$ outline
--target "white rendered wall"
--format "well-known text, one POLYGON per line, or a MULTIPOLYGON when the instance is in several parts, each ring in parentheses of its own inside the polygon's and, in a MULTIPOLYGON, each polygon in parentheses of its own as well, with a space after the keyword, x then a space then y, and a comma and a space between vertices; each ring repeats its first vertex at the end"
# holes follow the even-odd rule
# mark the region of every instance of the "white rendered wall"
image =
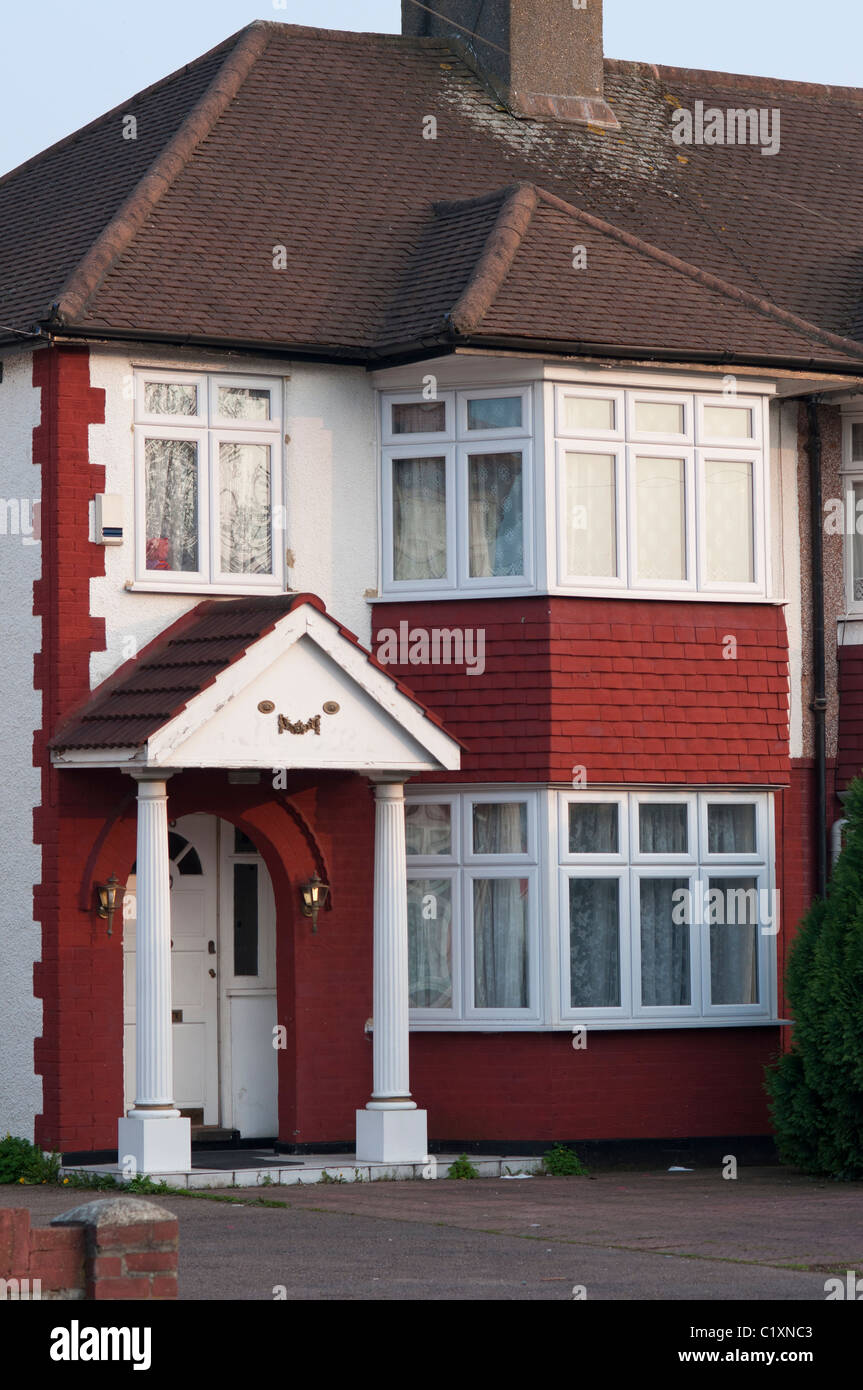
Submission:
POLYGON ((285 393, 285 502, 288 528, 275 540, 293 555, 287 578, 292 590, 314 593, 324 601, 329 612, 368 646, 370 639, 370 610, 364 591, 377 589, 377 467, 374 396, 371 380, 362 369, 220 355, 191 356, 156 349, 134 355, 93 348, 91 352, 91 385, 106 389, 105 424, 90 426, 90 462, 106 468, 105 491, 124 497, 124 544, 105 547, 106 575, 91 581, 91 612, 106 621, 106 651, 91 654, 91 686, 95 686, 185 612, 209 595, 187 591, 182 593, 131 593, 123 586, 134 577, 133 434, 133 366, 158 365, 161 369, 224 371, 288 377, 285 393))
POLYGON ((7 1133, 32 1139, 34 1118, 42 1109, 42 1081, 34 1072, 33 1046, 42 1029, 42 1002, 33 996, 33 965, 41 957, 41 928, 33 919, 33 886, 41 881, 41 849, 33 843, 33 809, 41 803, 40 771, 33 766, 33 734, 42 724, 41 694, 34 690, 33 657, 41 646, 41 620, 33 616, 33 583, 41 576, 41 546, 33 534, 32 505, 40 495, 40 475, 32 461, 32 429, 40 423, 41 391, 32 385, 32 354, 28 352, 4 360, 0 396, 0 584, 3 595, 3 654, 0 658, 0 689, 5 717, 0 724, 0 766, 2 773, 0 804, 0 1123, 0 1138, 7 1133))
POLYGON ((790 757, 799 759, 803 754, 803 675, 800 524, 798 498, 798 402, 771 405, 770 416, 771 446, 771 486, 770 493, 773 572, 773 590, 776 597, 785 600, 785 613, 789 650, 789 709, 790 757))

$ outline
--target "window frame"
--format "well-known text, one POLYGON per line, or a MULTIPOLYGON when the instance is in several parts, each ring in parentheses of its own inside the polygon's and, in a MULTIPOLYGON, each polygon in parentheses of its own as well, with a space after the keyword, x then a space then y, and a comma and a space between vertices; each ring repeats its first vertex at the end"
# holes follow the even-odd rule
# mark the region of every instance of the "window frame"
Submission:
POLYGON ((735 448, 751 450, 760 454, 763 452, 763 402, 759 396, 740 396, 712 395, 708 393, 697 393, 695 397, 695 409, 696 413, 695 434, 696 446, 702 448, 735 448), (704 419, 705 407, 714 407, 734 409, 748 409, 751 413, 753 432, 752 437, 732 436, 711 436, 707 430, 704 419))
POLYGON ((593 588, 604 591, 627 588, 629 565, 626 549, 627 465, 625 443, 611 439, 605 441, 591 438, 584 447, 573 447, 573 441, 567 438, 556 440, 556 495, 558 499, 556 510, 558 583, 563 587, 593 588), (570 574, 568 570, 569 555, 567 518, 568 506, 568 486, 566 456, 570 453, 587 454, 602 457, 613 456, 615 468, 615 547, 617 566, 617 576, 581 576, 570 574))
POLYGON ((670 447, 692 448, 695 444, 694 413, 691 394, 670 391, 642 390, 635 388, 626 391, 626 438, 629 445, 654 445, 661 448, 670 447), (684 427, 683 432, 675 432, 638 430, 636 426, 636 411, 639 404, 660 404, 681 406, 683 411, 684 427))
POLYGON ((622 446, 626 439, 626 391, 622 388, 594 387, 556 384, 554 395, 554 419, 555 437, 559 440, 575 439, 580 440, 614 442, 622 446), (567 397, 610 400, 614 403, 615 426, 612 430, 568 429, 564 423, 563 402, 567 397))
POLYGON ((466 594, 492 586, 495 590, 522 589, 533 583, 534 563, 532 540, 533 524, 532 496, 534 483, 530 438, 507 435, 500 439, 485 439, 456 444, 456 526, 458 546, 456 573, 456 588, 466 594), (522 573, 518 575, 500 575, 470 576, 470 459, 479 455, 520 452, 522 461, 522 573), (500 447, 511 442, 515 444, 513 448, 500 447))
POLYGON ((284 533, 276 519, 284 515, 285 479, 283 420, 283 378, 220 372, 196 372, 135 366, 133 424, 134 588, 140 590, 242 594, 286 592, 284 533), (146 439, 195 440, 198 452, 198 570, 193 571, 146 569, 146 510, 145 457, 146 439), (239 443, 269 444, 271 452, 270 526, 272 573, 226 574, 221 570, 219 523, 218 443, 223 440, 239 443), (265 421, 228 420, 214 415, 220 385, 266 389, 270 392, 272 419, 265 421), (198 416, 156 415, 143 409, 146 382, 197 386, 198 416))
POLYGON ((456 446, 450 443, 434 447, 427 444, 387 446, 383 450, 382 504, 383 514, 382 537, 383 591, 389 595, 435 593, 449 594, 457 590, 457 506, 452 500, 456 491, 456 446), (394 476, 393 463, 401 459, 436 459, 443 457, 445 461, 445 494, 447 564, 445 577, 422 580, 398 580, 394 578, 395 561, 394 476))
POLYGON ((627 548, 628 588, 634 593, 682 594, 695 591, 697 586, 697 557, 695 479, 695 448, 688 444, 627 444, 627 518, 628 544, 627 548), (669 458, 683 461, 684 494, 683 509, 685 560, 685 576, 682 580, 638 578, 638 569, 636 467, 639 458, 669 458))
POLYGON ((533 437, 532 392, 530 387, 525 386, 514 387, 500 386, 455 391, 455 427, 457 441, 470 444, 475 441, 496 441, 520 438, 529 439, 533 437), (522 425, 497 429, 472 430, 468 428, 468 401, 497 398, 520 398, 522 405, 522 425))
POLYGON ((451 390, 440 390, 431 399, 420 392, 389 392, 382 395, 381 441, 384 447, 398 448, 414 444, 446 446, 455 439, 455 392, 451 390), (421 405, 431 403, 443 403, 445 407, 445 426, 444 431, 396 433, 392 427, 392 405, 421 405))
POLYGON ((760 453, 754 449, 701 446, 695 452, 697 505, 698 509, 697 530, 703 539, 697 555, 698 571, 696 580, 699 591, 708 593, 760 595, 765 590, 766 578, 763 572, 764 557, 760 554, 757 537, 763 531, 764 495, 763 469, 759 468, 760 453), (709 580, 706 576, 707 555, 706 472, 705 465, 711 461, 740 461, 752 464, 751 498, 753 554, 752 581, 725 581, 709 580))

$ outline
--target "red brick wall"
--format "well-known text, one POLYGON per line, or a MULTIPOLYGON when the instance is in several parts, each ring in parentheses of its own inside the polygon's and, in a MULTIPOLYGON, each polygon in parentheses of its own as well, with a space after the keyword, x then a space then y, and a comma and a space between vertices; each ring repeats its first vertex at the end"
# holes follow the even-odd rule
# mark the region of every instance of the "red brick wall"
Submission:
POLYGON ((467 744, 461 773, 449 775, 451 781, 472 779, 571 782, 573 766, 585 766, 588 782, 715 782, 780 783, 788 781, 787 686, 787 640, 782 607, 765 604, 693 603, 621 599, 557 597, 375 605, 373 651, 382 628, 398 631, 400 620, 414 627, 484 629, 485 673, 476 676, 454 666, 395 666, 388 668, 446 721, 448 729, 467 744), (723 651, 729 637, 736 641, 736 658, 725 659, 723 651))
POLYGON ((34 765, 42 769, 42 804, 34 810, 34 840, 42 849, 42 879, 34 890, 34 918, 42 926, 42 960, 34 968, 34 993, 43 1000, 43 1032, 35 1047, 35 1069, 43 1076, 43 1111, 36 1121, 37 1138, 52 1143, 68 1139, 68 1148, 102 1122, 105 1101, 122 1065, 122 1036, 106 1024, 112 1013, 106 1006, 122 983, 115 964, 105 953, 103 942, 75 918, 82 863, 91 843, 87 836, 91 787, 69 774, 59 774, 51 767, 47 744, 61 717, 89 693, 89 652, 104 648, 104 622, 90 616, 89 578, 104 573, 104 552, 89 542, 88 501, 104 487, 104 469, 89 465, 88 425, 104 421, 104 391, 90 388, 88 349, 52 348, 34 353, 33 382, 42 389, 41 423, 33 432, 33 461, 42 469, 42 578, 34 585, 34 611, 42 620, 42 650, 34 660, 34 685, 42 694, 42 728, 34 736, 34 765), (76 1096, 80 1134, 75 1135, 60 1117, 61 1094, 68 1086, 76 1096))
MULTIPOLYGON (((136 1224, 81 1224, 31 1228, 28 1209, 0 1209, 0 1280, 17 1281, 16 1293, 29 1299, 52 1298, 102 1300, 177 1299, 178 1223, 175 1217, 163 1220, 143 1219, 136 1224)), ((97 1205, 109 1209, 111 1198, 97 1205)))
POLYGON ((863 645, 838 646, 839 717, 838 744, 836 773, 837 789, 844 789, 850 780, 863 773, 863 645))

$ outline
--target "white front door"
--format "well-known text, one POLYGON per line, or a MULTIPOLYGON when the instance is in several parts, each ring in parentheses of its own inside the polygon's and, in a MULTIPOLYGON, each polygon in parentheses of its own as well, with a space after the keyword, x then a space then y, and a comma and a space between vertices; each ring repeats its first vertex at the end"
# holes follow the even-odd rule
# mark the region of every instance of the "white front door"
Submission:
MULTIPOLYGON (((174 1099, 177 1107, 201 1124, 219 1125, 218 1019, 218 983, 217 819, 204 815, 192 815, 173 823, 169 832, 171 893, 173 1054, 174 1058, 174 1099)), ((135 1101, 135 879, 132 875, 127 885, 124 907, 124 1046, 126 1109, 135 1101)))
POLYGON ((236 1129, 243 1138, 275 1138, 278 1134, 278 1102, 277 1052, 274 1046, 274 1030, 277 1022, 275 926, 275 903, 270 875, 254 844, 239 830, 223 821, 220 828, 221 978, 222 1088, 223 1125, 236 1129))

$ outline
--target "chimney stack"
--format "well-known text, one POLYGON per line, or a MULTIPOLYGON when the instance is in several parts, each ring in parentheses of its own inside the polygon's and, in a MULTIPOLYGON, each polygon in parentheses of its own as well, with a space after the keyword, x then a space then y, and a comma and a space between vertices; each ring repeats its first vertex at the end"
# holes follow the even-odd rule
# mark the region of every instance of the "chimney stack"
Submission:
POLYGON ((423 0, 422 6, 413 0, 402 0, 402 33, 407 36, 428 36, 442 38, 463 55, 515 115, 543 117, 615 128, 619 124, 604 98, 602 0, 477 0, 423 0))

